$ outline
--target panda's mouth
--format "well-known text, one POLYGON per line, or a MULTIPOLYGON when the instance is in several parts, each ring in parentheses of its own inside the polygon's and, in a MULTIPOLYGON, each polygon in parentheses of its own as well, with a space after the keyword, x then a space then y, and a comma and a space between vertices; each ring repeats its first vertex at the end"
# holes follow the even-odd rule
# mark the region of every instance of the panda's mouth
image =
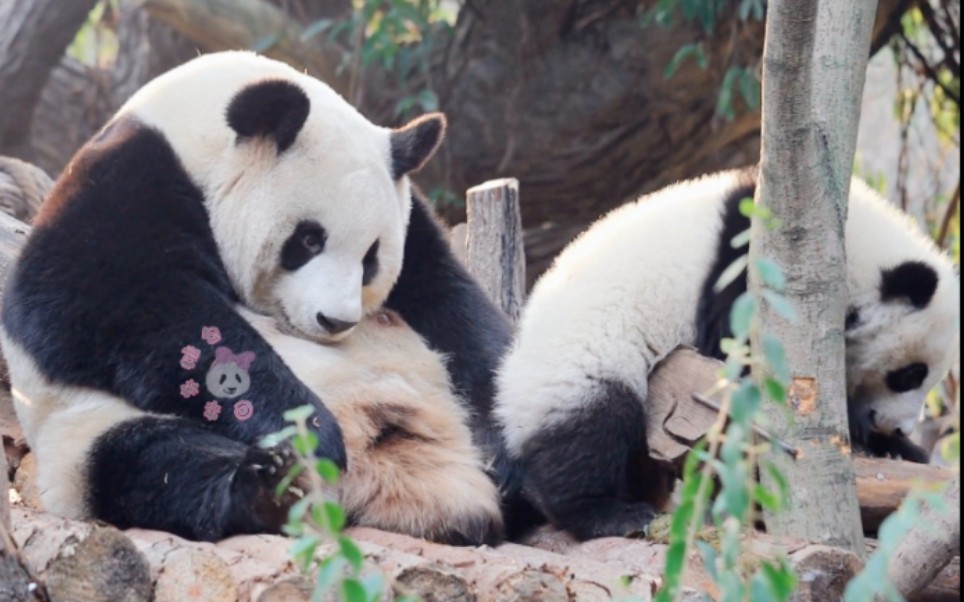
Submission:
POLYGON ((277 314, 276 324, 279 331, 287 335, 301 339, 308 340, 323 345, 332 345, 337 344, 341 340, 319 335, 313 332, 306 332, 296 326, 286 313, 283 308, 279 307, 277 314))

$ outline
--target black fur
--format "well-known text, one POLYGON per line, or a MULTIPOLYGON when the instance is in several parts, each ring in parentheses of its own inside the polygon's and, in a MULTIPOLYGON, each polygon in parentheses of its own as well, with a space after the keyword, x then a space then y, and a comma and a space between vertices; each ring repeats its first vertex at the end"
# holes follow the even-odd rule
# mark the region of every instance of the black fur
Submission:
POLYGON ((298 270, 316 256, 323 252, 327 238, 327 233, 323 227, 314 220, 306 220, 297 224, 294 231, 282 246, 280 262, 281 267, 288 271, 298 270))
POLYGON ((935 294, 939 279, 935 270, 925 263, 916 261, 907 261, 891 269, 882 271, 880 290, 882 300, 886 302, 898 299, 907 299, 915 308, 920 309, 926 308, 935 294))
POLYGON ((191 420, 146 417, 121 423, 103 434, 93 445, 88 467, 91 509, 94 515, 106 519, 119 528, 137 527, 168 531, 190 539, 214 541, 236 534, 255 533, 278 533, 286 520, 287 508, 294 499, 278 501, 273 491, 294 462, 294 456, 287 451, 259 449, 217 434, 191 420), (119 457, 126 460, 118 466, 119 457))
POLYGON ((392 172, 395 180, 420 169, 434 153, 442 141, 446 126, 446 122, 443 114, 429 114, 414 120, 402 128, 392 131, 391 138, 392 172))
POLYGON ((929 368, 926 363, 916 362, 898 369, 888 372, 885 378, 886 383, 889 389, 897 393, 901 393, 911 391, 920 388, 929 373, 929 368))
MULTIPOLYGON (((625 384, 601 379, 591 398, 578 401, 580 410, 565 420, 547 428, 525 443, 522 450, 525 491, 555 526, 566 530, 581 540, 601 537, 640 535, 656 515, 656 508, 662 506, 671 491, 675 472, 670 466, 663 466, 650 459, 646 442, 646 423, 642 400, 625 384)), ((572 405, 572 400, 559 400, 566 405, 572 405)))
POLYGON ((275 141, 279 155, 291 147, 304 124, 310 111, 310 102, 304 91, 294 83, 282 80, 260 82, 246 87, 233 98, 227 110, 227 122, 238 135, 240 140, 255 137, 265 137, 275 141))
POLYGON ((753 198, 755 191, 755 170, 746 170, 741 176, 739 184, 731 191, 727 193, 723 206, 722 223, 715 260, 706 277, 697 306, 696 320, 697 338, 694 344, 703 355, 723 359, 725 355, 720 348, 722 339, 733 336, 730 327, 730 314, 732 306, 747 289, 747 273, 745 269, 731 282, 725 288, 718 292, 713 289, 724 271, 740 257, 748 252, 746 246, 734 248, 731 243, 734 237, 750 227, 750 220, 740 212, 740 203, 747 198, 753 198))
POLYGON ((378 274, 380 266, 378 255, 380 244, 377 239, 368 250, 363 258, 363 276, 362 280, 363 286, 367 286, 378 274))
POLYGON ((411 217, 404 250, 404 264, 396 285, 386 302, 387 307, 398 312, 409 325, 424 338, 432 349, 448 355, 447 368, 457 393, 465 397, 471 411, 470 424, 474 440, 492 464, 490 473, 503 494, 507 535, 511 537, 516 526, 531 523, 531 508, 520 498, 518 469, 508 457, 502 437, 491 416, 494 397, 494 377, 496 368, 511 339, 511 328, 507 318, 493 303, 454 255, 442 228, 424 199, 416 190, 413 196, 411 217))
MULTIPOLYGON (((230 492, 228 464, 236 463, 262 436, 285 427, 284 410, 311 403, 319 420, 313 425, 320 442, 318 453, 345 467, 346 457, 339 426, 320 400, 298 380, 260 335, 232 307, 237 300, 218 253, 199 190, 183 169, 171 147, 159 133, 130 119, 117 123, 80 151, 39 215, 6 286, 2 317, 6 332, 30 354, 46 378, 65 385, 103 390, 126 400, 141 409, 184 419, 163 425, 181 433, 180 462, 203 461, 213 441, 224 441, 229 458, 211 478, 222 479, 220 493, 230 492), (217 326, 223 334, 223 343, 235 352, 252 351, 257 355, 249 371, 251 387, 244 398, 253 401, 254 415, 246 421, 236 420, 231 409, 235 400, 225 401, 218 420, 205 420, 204 374, 213 361, 215 347, 200 340, 204 326, 217 326), (193 371, 181 367, 182 347, 193 345, 202 352, 193 371), (185 399, 179 386, 190 377, 201 384, 202 394, 185 399)), ((158 497, 159 484, 142 464, 157 451, 160 424, 146 420, 136 426, 137 437, 103 437, 93 455, 92 475, 108 474, 132 487, 110 490, 111 500, 95 497, 108 490, 101 481, 90 504, 109 522, 126 521, 133 508, 145 518, 167 514, 170 525, 191 525, 204 510, 190 486, 190 475, 167 482, 166 497, 158 497), (174 498, 196 501, 169 506, 163 500, 174 498)), ((260 528, 261 524, 234 524, 221 514, 221 520, 196 532, 206 536, 260 528)), ((232 516, 256 515, 255 498, 231 498, 232 516)), ((174 531, 189 538, 196 533, 174 531)))

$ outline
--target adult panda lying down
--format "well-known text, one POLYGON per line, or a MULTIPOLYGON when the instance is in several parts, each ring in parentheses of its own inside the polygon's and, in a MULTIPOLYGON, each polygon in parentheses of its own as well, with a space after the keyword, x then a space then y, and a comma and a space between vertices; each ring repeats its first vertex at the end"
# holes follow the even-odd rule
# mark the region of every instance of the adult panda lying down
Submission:
MULTIPOLYGON (((643 529, 666 497, 675 475, 648 459, 645 422, 648 378, 656 363, 681 344, 696 346, 705 355, 721 357, 720 340, 729 336, 729 308, 746 289, 745 276, 717 293, 713 288, 723 271, 747 249, 734 249, 730 242, 750 224, 739 211, 740 201, 754 194, 756 169, 724 172, 670 186, 610 212, 565 248, 534 287, 521 316, 517 338, 498 371, 496 410, 512 459, 520 463, 524 494, 549 521, 582 539, 622 535, 643 529)), ((953 264, 907 215, 900 213, 861 182, 853 180, 846 234, 849 314, 844 325, 851 436, 854 447, 872 455, 896 455, 922 462, 927 456, 906 438, 915 426, 927 392, 946 374, 959 349, 960 282, 953 264)))
POLYGON ((374 125, 321 82, 283 64, 244 51, 203 55, 155 79, 135 94, 91 141, 78 151, 41 210, 5 288, 0 342, 9 367, 17 415, 38 461, 38 485, 45 508, 64 517, 102 519, 118 526, 161 529, 192 539, 215 540, 238 533, 276 532, 284 522, 291 497, 278 501, 272 492, 293 460, 285 448, 262 450, 257 441, 285 426, 283 412, 307 403, 316 409, 309 424, 319 439, 318 454, 347 469, 338 492, 352 522, 457 544, 492 542, 502 535, 499 489, 510 475, 499 435, 489 422, 494 368, 511 335, 507 322, 453 256, 427 205, 412 191, 407 175, 429 160, 443 138, 444 118, 430 114, 396 131, 374 125))

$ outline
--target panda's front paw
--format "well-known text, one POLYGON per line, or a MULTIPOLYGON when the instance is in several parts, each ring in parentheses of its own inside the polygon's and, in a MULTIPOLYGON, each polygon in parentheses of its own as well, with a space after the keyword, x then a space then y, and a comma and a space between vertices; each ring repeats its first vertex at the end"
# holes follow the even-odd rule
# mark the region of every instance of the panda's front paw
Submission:
POLYGON ((308 425, 318 438, 318 445, 315 452, 318 457, 330 460, 343 472, 347 467, 347 455, 341 429, 333 415, 325 409, 319 409, 308 421, 308 425))
POLYGON ((275 490, 297 462, 297 458, 289 446, 285 444, 267 450, 256 446, 250 447, 236 470, 231 488, 232 502, 232 521, 234 531, 246 533, 271 532, 280 532, 282 525, 286 522, 288 508, 304 494, 297 486, 288 487, 279 497, 275 490))

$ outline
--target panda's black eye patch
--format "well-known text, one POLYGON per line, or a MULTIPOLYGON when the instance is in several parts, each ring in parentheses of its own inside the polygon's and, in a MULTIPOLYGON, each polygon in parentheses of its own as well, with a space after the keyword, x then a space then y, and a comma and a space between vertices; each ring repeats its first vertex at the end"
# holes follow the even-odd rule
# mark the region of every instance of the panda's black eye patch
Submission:
POLYGON ((282 268, 289 271, 297 270, 310 260, 324 251, 327 235, 325 229, 315 221, 302 221, 295 227, 294 231, 282 246, 280 263, 282 268))
POLYGON ((378 254, 379 246, 379 242, 377 239, 367 251, 363 259, 363 286, 367 286, 374 278, 377 275, 379 267, 378 254))
POLYGON ((845 330, 849 331, 859 325, 860 321, 860 314, 858 310, 854 308, 850 308, 846 316, 845 326, 845 330))
POLYGON ((920 387, 928 375, 929 370, 927 365, 923 363, 914 363, 899 369, 889 372, 886 376, 886 385, 893 391, 897 393, 901 393, 914 390, 920 387))
POLYGON ((226 374, 222 374, 219 379, 219 384, 224 384, 225 381, 227 377, 226 374))

